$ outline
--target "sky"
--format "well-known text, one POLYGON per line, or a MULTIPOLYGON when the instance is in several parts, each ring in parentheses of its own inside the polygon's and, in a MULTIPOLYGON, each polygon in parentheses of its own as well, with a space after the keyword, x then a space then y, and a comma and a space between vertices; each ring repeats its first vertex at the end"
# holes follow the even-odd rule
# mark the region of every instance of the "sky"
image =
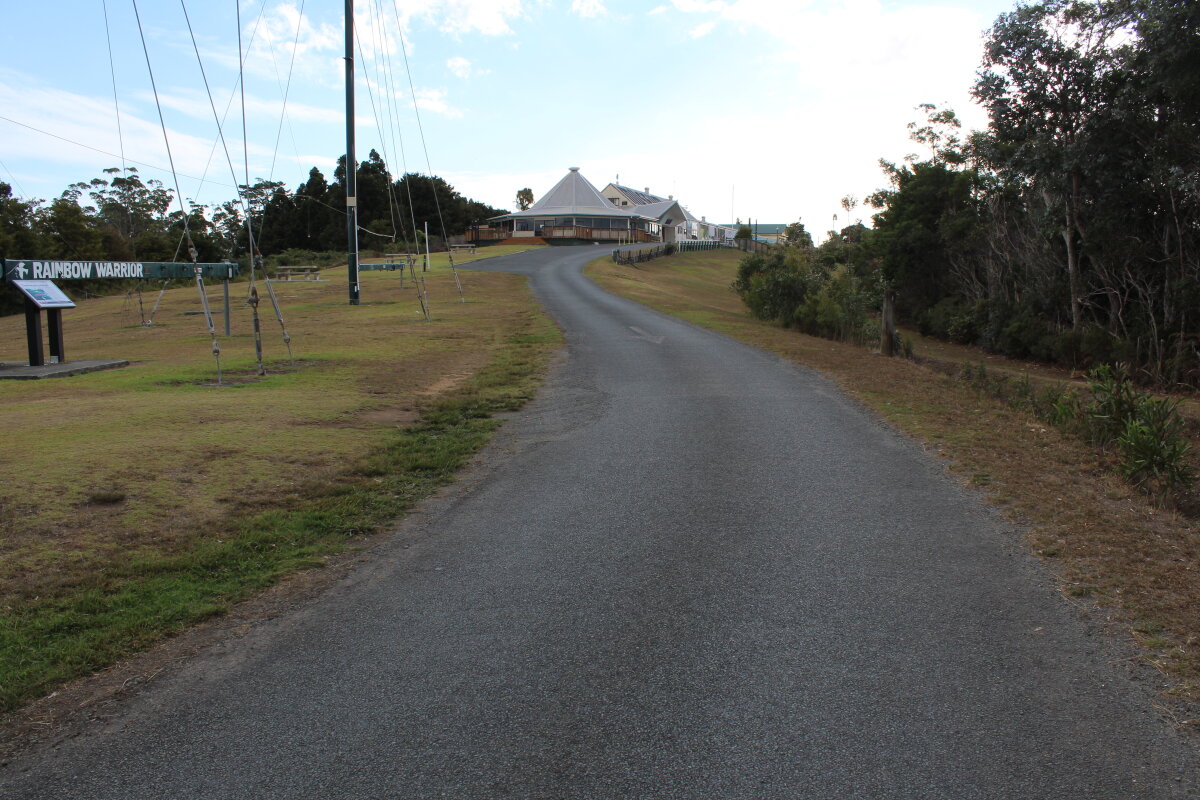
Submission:
MULTIPOLYGON (((923 152, 906 130, 924 102, 954 108, 968 128, 985 128, 987 117, 969 98, 986 30, 1015 0, 446 0, 357 0, 356 156, 378 150, 396 177, 406 171, 439 174, 464 195, 499 208, 513 208, 516 191, 529 186, 538 199, 574 166, 599 189, 611 181, 679 199, 697 218, 802 223, 815 235, 871 216, 862 199, 887 184, 878 162, 923 152), (848 215, 840 203, 848 194, 860 202, 848 215)), ((212 206, 235 197, 234 183, 272 178, 295 188, 315 165, 331 180, 335 160, 345 152, 344 3, 329 0, 90 0, 6 1, 0 28, 0 177, 21 197, 47 199, 124 163, 174 189, 173 160, 181 193, 190 201, 212 206), (245 64, 244 128, 238 74, 239 51, 245 64)))

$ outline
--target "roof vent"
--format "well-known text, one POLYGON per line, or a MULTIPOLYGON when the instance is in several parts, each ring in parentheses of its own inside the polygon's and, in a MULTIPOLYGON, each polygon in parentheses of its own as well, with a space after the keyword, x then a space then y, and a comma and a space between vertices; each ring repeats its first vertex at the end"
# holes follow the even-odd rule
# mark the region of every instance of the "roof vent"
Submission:
POLYGON ((569 170, 571 172, 578 172, 580 168, 578 167, 570 167, 569 170))

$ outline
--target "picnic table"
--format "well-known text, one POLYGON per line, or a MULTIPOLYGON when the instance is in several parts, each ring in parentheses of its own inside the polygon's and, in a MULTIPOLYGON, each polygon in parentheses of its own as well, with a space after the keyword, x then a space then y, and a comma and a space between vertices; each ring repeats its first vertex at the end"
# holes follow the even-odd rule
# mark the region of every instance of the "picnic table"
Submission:
POLYGON ((285 281, 290 281, 294 279, 311 280, 319 280, 320 267, 316 266, 307 265, 303 266, 281 266, 274 269, 277 279, 285 281))
POLYGON ((468 243, 466 244, 450 244, 448 249, 452 252, 466 252, 474 254, 477 250, 477 245, 472 243, 468 243))

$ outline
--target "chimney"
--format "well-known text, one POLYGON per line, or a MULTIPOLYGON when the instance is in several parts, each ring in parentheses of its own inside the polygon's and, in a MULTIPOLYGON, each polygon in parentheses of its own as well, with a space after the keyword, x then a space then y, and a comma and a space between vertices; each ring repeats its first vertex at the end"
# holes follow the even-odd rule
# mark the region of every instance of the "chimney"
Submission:
POLYGON ((650 191, 649 187, 645 187, 645 193, 649 195, 650 191))
POLYGON ((668 199, 672 201, 674 200, 674 199, 673 195, 669 195, 668 199))

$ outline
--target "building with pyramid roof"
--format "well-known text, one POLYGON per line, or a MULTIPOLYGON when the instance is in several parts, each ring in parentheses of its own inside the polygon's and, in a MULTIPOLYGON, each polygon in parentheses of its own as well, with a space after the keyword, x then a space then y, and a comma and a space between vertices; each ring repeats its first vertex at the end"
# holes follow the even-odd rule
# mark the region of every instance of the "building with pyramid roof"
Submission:
POLYGON ((495 217, 489 220, 489 226, 471 231, 476 241, 503 239, 527 239, 623 242, 657 242, 662 240, 662 227, 658 219, 635 208, 627 209, 619 208, 604 197, 579 171, 578 167, 571 167, 567 175, 529 209, 495 217))

